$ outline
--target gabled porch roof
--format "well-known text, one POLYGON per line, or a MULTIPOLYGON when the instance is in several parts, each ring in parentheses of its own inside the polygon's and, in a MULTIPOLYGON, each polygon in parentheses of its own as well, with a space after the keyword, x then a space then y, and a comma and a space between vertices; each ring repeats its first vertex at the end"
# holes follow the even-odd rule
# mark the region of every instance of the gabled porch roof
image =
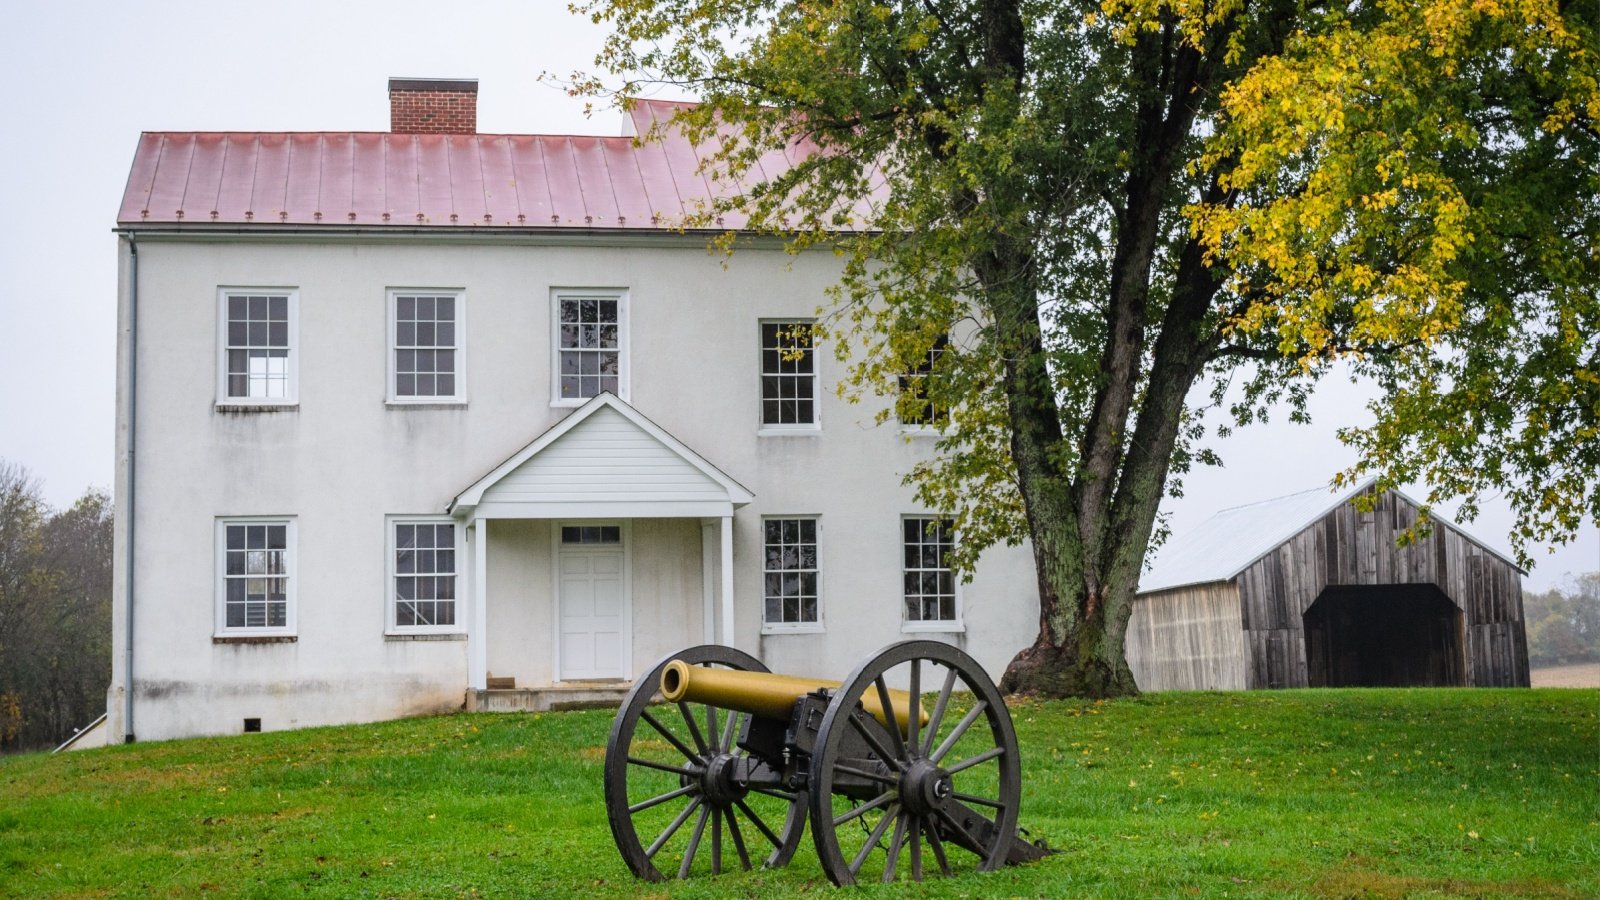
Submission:
POLYGON ((753 493, 615 395, 603 392, 583 405, 457 495, 448 510, 459 519, 508 518, 633 518, 724 517, 753 500, 753 493))

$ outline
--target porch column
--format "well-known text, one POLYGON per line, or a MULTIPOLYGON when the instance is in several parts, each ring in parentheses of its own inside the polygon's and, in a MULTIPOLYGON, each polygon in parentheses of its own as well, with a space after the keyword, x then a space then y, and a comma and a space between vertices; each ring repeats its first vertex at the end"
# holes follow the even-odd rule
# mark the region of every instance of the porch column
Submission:
POLYGON ((733 555, 733 516, 727 515, 720 518, 721 576, 721 598, 722 604, 721 643, 731 648, 734 644, 734 585, 732 559, 733 555))
POLYGON ((717 523, 705 518, 702 522, 702 589, 703 611, 703 642, 709 644, 716 642, 715 618, 715 598, 716 578, 713 573, 713 565, 715 541, 714 532, 717 523))
POLYGON ((487 688, 486 615, 486 604, 488 519, 477 519, 468 534, 472 559, 471 578, 471 617, 468 635, 468 667, 469 689, 482 690, 487 688))

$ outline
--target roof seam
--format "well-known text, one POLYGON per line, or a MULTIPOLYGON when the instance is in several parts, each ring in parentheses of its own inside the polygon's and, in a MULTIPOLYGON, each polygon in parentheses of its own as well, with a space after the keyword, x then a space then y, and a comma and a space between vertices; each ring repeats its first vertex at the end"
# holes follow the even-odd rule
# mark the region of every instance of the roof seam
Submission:
MULTIPOLYGON (((148 182, 144 190, 144 196, 140 204, 141 212, 141 220, 148 216, 150 203, 158 176, 160 165, 165 156, 167 139, 166 135, 158 135, 156 143, 157 147, 155 164, 150 169, 148 182)), ((133 170, 130 171, 129 183, 132 184, 133 170)))
POLYGON ((192 175, 193 170, 195 151, 199 142, 195 139, 190 141, 189 146, 190 151, 186 166, 184 177, 184 186, 180 194, 176 213, 178 218, 182 219, 185 214, 187 196, 189 188, 189 180, 192 175))
POLYGON ((219 166, 215 193, 209 207, 205 212, 208 219, 217 211, 220 203, 222 188, 226 178, 228 162, 232 148, 232 136, 225 136, 223 142, 222 162, 219 166))
POLYGON ((548 163, 545 142, 539 141, 534 144, 538 148, 546 194, 549 201, 551 223, 559 223, 559 214, 555 207, 555 200, 554 189, 550 182, 550 167, 548 163))

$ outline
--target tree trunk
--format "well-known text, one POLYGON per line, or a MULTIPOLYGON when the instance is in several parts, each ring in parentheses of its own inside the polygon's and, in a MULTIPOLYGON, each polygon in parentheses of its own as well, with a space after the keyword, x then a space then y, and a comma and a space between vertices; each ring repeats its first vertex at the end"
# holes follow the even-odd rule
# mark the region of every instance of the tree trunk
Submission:
MULTIPOLYGON (((1035 643, 1013 659, 1001 680, 1001 689, 1007 693, 1028 693, 1054 697, 1070 696, 1104 698, 1135 695, 1139 691, 1126 660, 1123 644, 1131 591, 1124 589, 1120 603, 1102 598, 1091 617, 1080 619, 1065 641, 1054 643, 1048 631, 1043 631, 1035 643)), ((1068 597, 1067 602, 1082 607, 1081 588, 1078 597, 1068 597)))
MULTIPOLYGON (((1199 327, 1221 283, 1203 262, 1201 247, 1192 241, 1181 255, 1173 299, 1167 309, 1149 380, 1142 394, 1131 448, 1115 470, 1101 475, 1117 484, 1114 499, 1095 510, 1082 510, 1065 501, 1064 478, 1048 471, 1035 454, 1014 452, 1034 548, 1041 603, 1041 628, 1035 643, 1012 660, 1000 684, 1005 692, 1105 698, 1138 694, 1138 688, 1125 656, 1125 634, 1154 521, 1162 498, 1181 421, 1184 400, 1220 337, 1218 331, 1199 327), (1092 513, 1098 520, 1098 541, 1082 540, 1083 524, 1092 513)), ((1020 421, 1040 405, 1012 402, 1013 436, 1049 433, 1049 429, 1020 421)))
MULTIPOLYGON (((1228 24, 1212 35, 1212 54, 1173 39, 1170 26, 1161 32, 1140 32, 1130 54, 1137 84, 1130 163, 1118 211, 1105 312, 1106 342, 1097 390, 1073 461, 1063 464, 1050 439, 1060 442, 1062 431, 1054 390, 1042 363, 1029 370, 1033 346, 1005 345, 1021 372, 1007 368, 1006 389, 1011 405, 1014 462, 1033 540, 1041 603, 1041 629, 1035 643, 1010 662, 1000 686, 1008 692, 1103 698, 1138 694, 1138 690, 1123 644, 1136 589, 1182 419, 1184 400, 1215 344, 1215 330, 1202 325, 1220 285, 1205 262, 1202 245, 1191 237, 1181 249, 1172 292, 1151 351, 1147 348, 1149 299, 1163 216, 1200 101, 1199 86, 1212 76, 1210 60, 1233 28, 1228 24), (1019 419, 1050 408, 1049 427, 1019 419)), ((1213 180, 1207 199, 1220 199, 1221 191, 1213 180)))

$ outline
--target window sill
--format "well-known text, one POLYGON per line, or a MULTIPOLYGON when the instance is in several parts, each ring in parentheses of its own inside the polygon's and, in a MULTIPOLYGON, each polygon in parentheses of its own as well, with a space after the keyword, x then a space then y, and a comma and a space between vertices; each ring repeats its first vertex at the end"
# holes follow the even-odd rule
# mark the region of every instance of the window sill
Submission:
POLYGON ((387 632, 384 636, 385 642, 410 642, 414 641, 427 642, 462 642, 468 640, 468 635, 464 632, 387 632))
POLYGON ((790 426, 776 425, 764 425, 758 427, 757 436, 762 437, 813 437, 821 434, 822 428, 818 425, 794 425, 790 426))
POLYGON ((902 423, 899 428, 899 433, 908 438, 937 438, 943 435, 943 430, 937 426, 909 424, 902 423))
POLYGON ((233 413, 264 413, 297 411, 299 402, 256 403, 233 401, 220 401, 215 404, 216 412, 233 413))
POLYGON ((935 622, 902 622, 901 633, 965 633, 964 623, 957 621, 946 622, 939 621, 935 622))
POLYGON ((803 625, 762 625, 761 635, 765 636, 821 634, 825 633, 825 629, 821 623, 808 623, 803 625))
POLYGON ((212 643, 218 645, 236 644, 241 645, 260 644, 295 643, 299 640, 297 635, 289 634, 264 635, 213 635, 212 643))
POLYGON ((407 400, 391 398, 384 402, 389 409, 417 409, 421 410, 440 409, 461 409, 468 407, 468 401, 464 399, 441 399, 437 398, 425 400, 407 400))

